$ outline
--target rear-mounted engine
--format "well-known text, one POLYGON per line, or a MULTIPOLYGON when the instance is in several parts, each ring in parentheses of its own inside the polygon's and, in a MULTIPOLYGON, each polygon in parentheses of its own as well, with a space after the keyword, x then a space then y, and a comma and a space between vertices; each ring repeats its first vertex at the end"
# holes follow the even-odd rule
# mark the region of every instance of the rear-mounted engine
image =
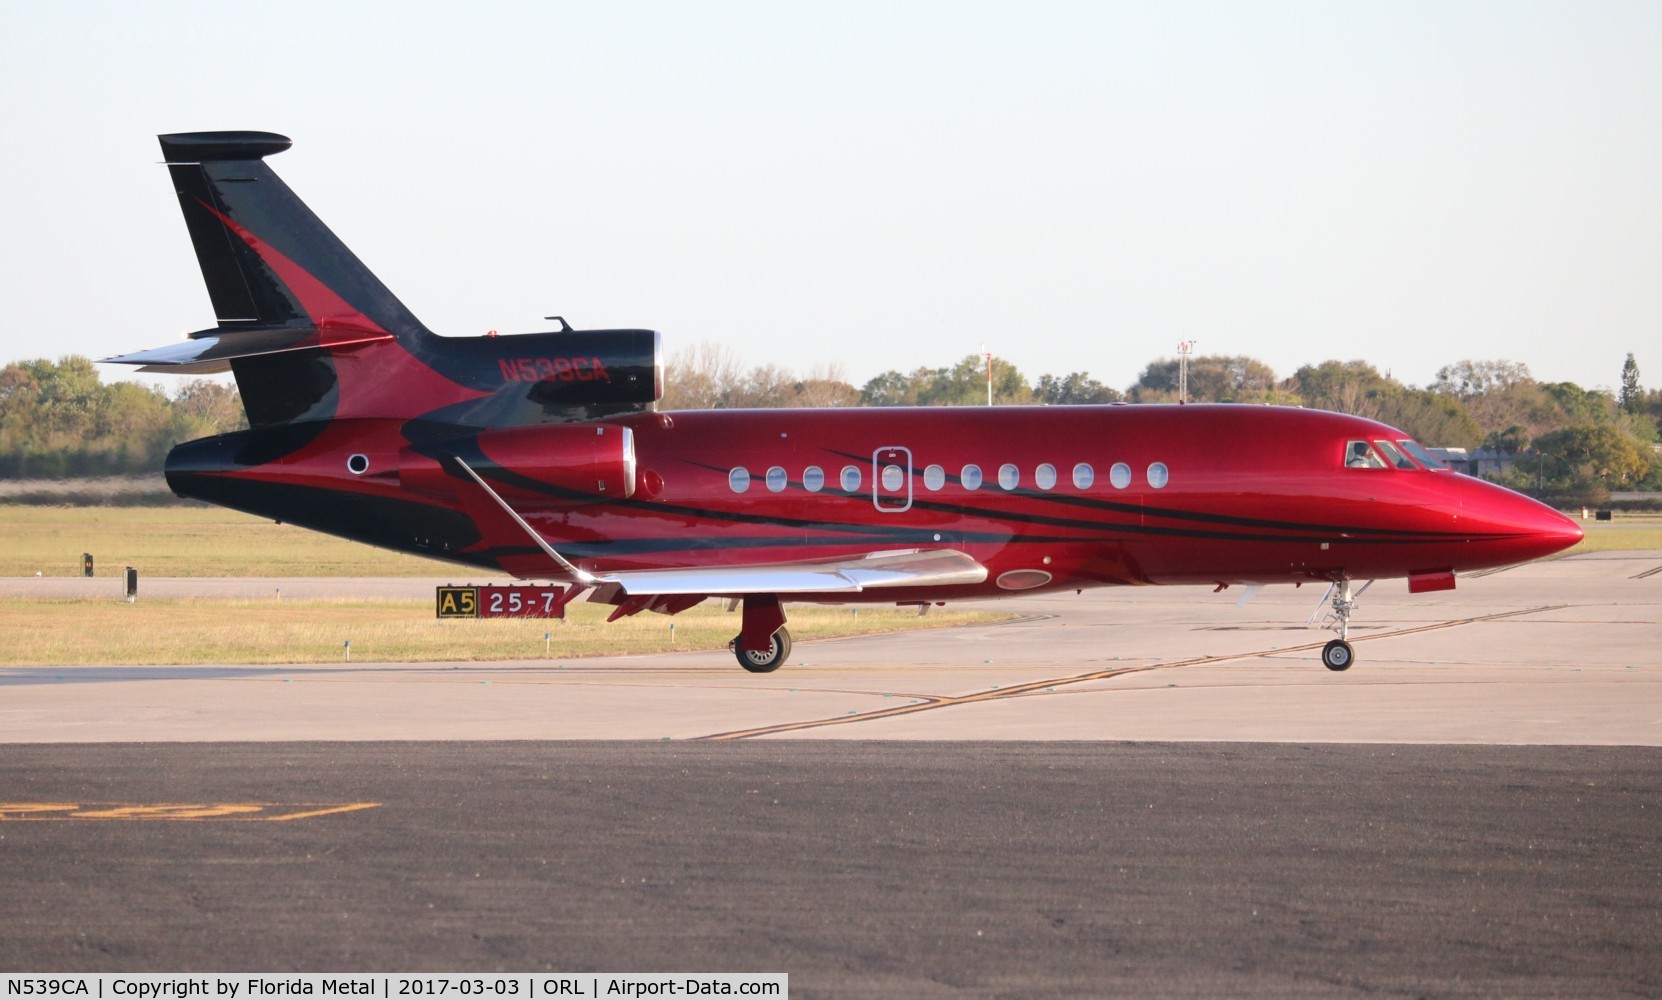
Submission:
POLYGON ((478 487, 452 459, 460 459, 515 509, 578 506, 629 498, 634 494, 636 474, 633 434, 627 427, 603 424, 568 424, 489 431, 436 449, 404 450, 400 457, 400 480, 403 487, 433 496, 451 498, 478 487))

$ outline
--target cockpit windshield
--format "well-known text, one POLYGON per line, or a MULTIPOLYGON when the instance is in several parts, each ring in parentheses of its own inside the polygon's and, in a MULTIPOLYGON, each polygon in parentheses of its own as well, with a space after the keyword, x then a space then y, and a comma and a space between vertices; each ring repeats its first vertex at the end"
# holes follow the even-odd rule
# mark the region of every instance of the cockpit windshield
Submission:
POLYGON ((1397 442, 1403 450, 1426 469, 1434 471, 1448 471, 1448 467, 1416 441, 1409 439, 1402 439, 1397 442))
POLYGON ((1400 470, 1417 470, 1416 466, 1395 446, 1389 440, 1376 440, 1374 444, 1390 463, 1400 470))

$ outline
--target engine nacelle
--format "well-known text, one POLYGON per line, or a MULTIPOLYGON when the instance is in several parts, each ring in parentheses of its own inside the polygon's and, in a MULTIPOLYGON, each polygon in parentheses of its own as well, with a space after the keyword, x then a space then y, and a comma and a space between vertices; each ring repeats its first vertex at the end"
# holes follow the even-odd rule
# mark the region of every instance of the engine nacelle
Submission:
POLYGON ((404 449, 400 459, 400 478, 402 487, 430 495, 452 498, 478 486, 447 458, 460 458, 516 509, 580 506, 628 498, 635 494, 636 466, 633 435, 630 428, 607 424, 586 423, 512 428, 487 432, 438 447, 436 457, 433 449, 404 449))
POLYGON ((427 415, 434 421, 485 427, 510 427, 566 423, 646 410, 661 397, 664 386, 661 339, 654 330, 568 330, 562 332, 464 338, 435 338, 423 348, 432 367, 453 381, 487 395, 483 397, 427 415))

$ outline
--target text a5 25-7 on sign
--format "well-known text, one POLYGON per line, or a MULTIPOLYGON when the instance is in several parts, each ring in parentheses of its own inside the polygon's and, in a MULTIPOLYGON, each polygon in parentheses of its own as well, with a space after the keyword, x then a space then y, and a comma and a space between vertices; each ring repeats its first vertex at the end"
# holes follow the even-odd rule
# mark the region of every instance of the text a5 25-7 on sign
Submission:
POLYGON ((471 585, 459 586, 445 585, 436 588, 436 614, 438 618, 475 618, 522 617, 563 619, 567 596, 565 588, 557 586, 487 586, 471 585))

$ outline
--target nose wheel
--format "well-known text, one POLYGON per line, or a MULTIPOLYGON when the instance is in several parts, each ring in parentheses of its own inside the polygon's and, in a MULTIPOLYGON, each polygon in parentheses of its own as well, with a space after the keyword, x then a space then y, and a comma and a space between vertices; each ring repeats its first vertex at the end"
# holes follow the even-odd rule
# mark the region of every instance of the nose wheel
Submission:
POLYGON ((1351 646, 1345 639, 1335 639, 1328 642, 1323 648, 1321 656, 1324 666, 1333 671, 1343 671, 1348 669, 1354 661, 1354 654, 1351 646))
MULTIPOLYGON (((1368 581, 1353 593, 1350 579, 1344 578, 1331 584, 1323 599, 1326 603, 1330 597, 1330 608, 1322 624, 1338 633, 1339 637, 1328 642, 1322 650, 1321 659, 1327 669, 1337 672, 1347 670, 1354 662, 1354 650, 1348 641, 1348 622, 1358 605, 1356 600, 1374 581, 1368 581)), ((1317 615, 1323 611, 1319 604, 1311 619, 1312 625, 1317 615)))

